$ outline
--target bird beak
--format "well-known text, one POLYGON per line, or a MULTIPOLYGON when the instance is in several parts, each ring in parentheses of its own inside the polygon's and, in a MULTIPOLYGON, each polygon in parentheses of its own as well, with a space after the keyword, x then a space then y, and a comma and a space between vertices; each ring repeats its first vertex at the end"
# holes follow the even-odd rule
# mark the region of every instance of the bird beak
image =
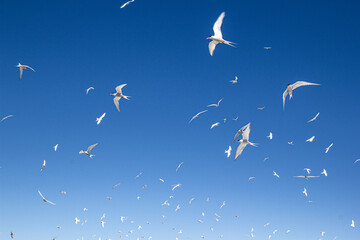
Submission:
POLYGON ((205 38, 208 39, 210 39, 210 37, 205 38))

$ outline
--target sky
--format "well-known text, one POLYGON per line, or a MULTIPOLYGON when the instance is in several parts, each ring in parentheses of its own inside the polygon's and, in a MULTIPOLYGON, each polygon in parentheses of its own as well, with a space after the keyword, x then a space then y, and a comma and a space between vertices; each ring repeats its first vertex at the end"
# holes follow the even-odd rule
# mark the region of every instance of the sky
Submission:
POLYGON ((269 1, 259 0, 245 1, 215 0, 181 1, 137 0, 121 10, 122 1, 43 1, 4 0, 0 2, 0 80, 0 118, 14 114, 0 124, 0 239, 10 239, 10 231, 14 231, 15 239, 95 239, 116 239, 129 233, 131 240, 142 236, 157 239, 201 239, 202 235, 209 239, 248 240, 252 228, 256 239, 266 239, 275 230, 279 231, 271 238, 286 240, 321 239, 320 232, 326 232, 322 239, 359 240, 360 209, 359 202, 360 165, 352 163, 359 158, 360 110, 358 90, 360 86, 360 31, 360 3, 356 1, 269 1), (212 26, 222 11, 227 12, 222 26, 223 38, 238 44, 236 48, 218 44, 213 57, 209 55, 207 37, 213 34, 212 26), (258 147, 248 146, 237 160, 233 160, 237 145, 231 141, 237 130, 251 121, 250 141, 258 143, 258 147), (288 83, 306 81, 322 84, 295 89, 293 99, 286 101, 285 112, 282 108, 282 95, 288 83), (120 99, 120 114, 116 109, 111 95, 117 85, 124 84, 123 93, 132 97, 128 100, 120 99), (312 169, 311 175, 319 175, 324 168, 329 175, 307 181, 292 177, 306 174, 304 168, 312 169), (95 143, 100 143, 93 151, 93 160, 78 152, 95 143), (19 62, 32 67, 37 71, 25 70, 21 81, 16 66, 19 62), (190 117, 206 109, 210 110, 189 124, 190 117), (57 206, 44 203, 38 194, 38 190, 57 206), (228 159, 224 152, 230 145, 234 150, 228 159), (103 114, 107 114, 99 126, 95 120, 103 114), (74 223, 75 217, 88 222, 83 225, 74 223), (221 99, 219 108, 206 108, 221 99), (105 212, 105 228, 101 228, 100 219, 105 212), (319 112, 317 121, 306 123, 319 112), (236 75, 239 79, 237 84, 229 83, 236 75), (40 169, 44 160, 48 163, 41 173, 40 169), (325 150, 332 142, 333 146, 326 155, 325 150), (172 192, 172 184, 182 185, 172 192), (215 122, 220 122, 219 127, 209 128, 215 122), (160 206, 167 199, 171 206, 160 206), (315 135, 314 143, 305 141, 315 135), (309 197, 301 194, 306 187, 309 197), (269 132, 273 133, 274 139, 268 140, 269 132), (129 218, 121 224, 120 216, 129 218), (350 227, 351 220, 355 221, 356 228, 350 227), (86 95, 86 88, 95 87, 86 95), (216 222, 215 213, 222 217, 216 222), (56 153, 52 147, 59 143, 56 153), (273 177, 274 170, 281 178, 273 177), (176 167, 182 162, 181 168, 176 172, 176 167), (256 178, 248 183, 249 176, 256 178), (196 198, 190 206, 190 198, 196 198), (177 204, 181 209, 175 212, 177 204), (111 188, 121 182, 116 189, 111 188), (135 178, 142 171, 141 177, 135 178))

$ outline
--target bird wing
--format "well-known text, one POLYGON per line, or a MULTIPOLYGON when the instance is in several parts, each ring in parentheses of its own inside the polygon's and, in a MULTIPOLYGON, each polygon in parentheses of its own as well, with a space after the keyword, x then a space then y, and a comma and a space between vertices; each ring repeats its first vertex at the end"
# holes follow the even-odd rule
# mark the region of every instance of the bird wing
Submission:
POLYGON ((307 178, 318 178, 320 176, 307 176, 307 178))
POLYGON ((129 4, 131 4, 129 3, 133 1, 129 1, 125 3, 119 8, 123 8, 129 4))
POLYGON ((119 103, 120 97, 114 97, 114 99, 113 100, 116 107, 119 112, 120 112, 119 105, 119 103))
POLYGON ((216 21, 213 26, 214 36, 217 38, 222 39, 221 27, 225 14, 225 12, 222 12, 216 21))
POLYGON ((122 93, 122 88, 126 86, 128 84, 123 84, 121 85, 120 85, 115 88, 117 93, 123 94, 122 93))
POLYGON ((321 84, 307 82, 303 81, 297 81, 297 82, 291 85, 292 90, 294 90, 299 87, 303 86, 312 85, 319 85, 321 84))
POLYGON ((213 56, 214 51, 216 46, 218 43, 215 41, 211 41, 208 46, 209 48, 210 55, 213 56))
POLYGON ((87 151, 90 155, 90 151, 100 143, 95 143, 97 144, 94 144, 88 147, 87 151))
POLYGON ((315 117, 308 121, 308 123, 313 121, 316 120, 320 113, 317 113, 315 117))
POLYGON ((190 122, 201 114, 206 112, 209 110, 205 110, 203 111, 202 111, 198 113, 194 116, 192 118, 189 122, 190 124, 190 122))
POLYGON ((239 136, 241 132, 239 131, 242 129, 238 130, 234 137, 233 142, 235 142, 236 138, 239 136))
POLYGON ((221 104, 220 103, 223 99, 223 98, 219 100, 217 105, 221 104))
POLYGON ((46 200, 46 202, 52 205, 56 205, 56 204, 50 201, 46 200))
POLYGON ((241 143, 238 147, 236 151, 235 159, 233 160, 235 160, 239 157, 246 146, 248 144, 242 143, 241 143))
POLYGON ((23 74, 23 70, 20 66, 19 71, 20 69, 20 81, 21 79, 23 74))
POLYGON ((243 131, 242 136, 243 134, 243 139, 249 140, 250 127, 250 123, 245 126, 247 128, 243 131))
POLYGON ((286 97, 288 94, 287 88, 283 94, 283 111, 285 107, 285 103, 286 97))
POLYGON ((300 178, 305 178, 305 176, 295 176, 293 177, 300 178))
POLYGON ((102 113, 104 114, 99 118, 103 119, 105 117, 106 113, 102 113))
POLYGON ((39 190, 38 191, 39 195, 43 198, 41 199, 45 199, 39 190))
POLYGON ((25 67, 30 69, 35 72, 35 70, 29 66, 25 65, 22 65, 25 67))
POLYGON ((209 104, 211 105, 207 105, 207 107, 211 107, 212 106, 216 107, 218 105, 216 104, 209 104))

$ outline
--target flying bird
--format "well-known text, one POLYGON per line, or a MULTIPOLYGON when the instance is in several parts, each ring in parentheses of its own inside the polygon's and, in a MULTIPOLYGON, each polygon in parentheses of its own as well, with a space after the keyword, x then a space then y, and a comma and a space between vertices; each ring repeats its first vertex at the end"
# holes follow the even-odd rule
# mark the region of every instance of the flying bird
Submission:
POLYGON ((120 185, 122 183, 119 183, 115 185, 111 188, 114 189, 120 185))
POLYGON ((45 199, 39 190, 38 191, 39 195, 40 195, 44 202, 48 203, 52 205, 56 205, 56 204, 45 199))
POLYGON ((240 142, 240 144, 237 149, 234 161, 235 160, 240 156, 244 149, 247 145, 256 146, 254 147, 258 146, 254 143, 251 143, 249 140, 250 129, 251 123, 249 123, 246 125, 246 129, 245 129, 242 134, 243 138, 242 139, 237 141, 238 142, 240 142))
POLYGON ((293 176, 296 178, 304 178, 305 180, 309 180, 311 178, 317 178, 320 176, 293 176))
POLYGON ((173 185, 172 191, 173 191, 177 188, 181 186, 181 184, 175 184, 177 185, 173 185))
POLYGON ((307 189, 305 187, 302 193, 307 197, 308 196, 307 189))
POLYGON ((355 160, 353 164, 355 164, 360 161, 360 159, 356 159, 358 160, 355 160))
POLYGON ((315 117, 308 121, 307 123, 309 123, 316 120, 320 113, 321 112, 317 113, 315 117))
POLYGON ((263 110, 265 107, 266 106, 262 107, 258 107, 257 109, 259 110, 263 110))
POLYGON ((126 96, 122 94, 122 88, 126 86, 128 84, 124 84, 120 85, 115 88, 116 92, 114 93, 109 94, 115 97, 114 98, 113 100, 116 107, 119 112, 120 112, 119 104, 119 100, 122 98, 127 99, 125 100, 129 100, 129 97, 131 96, 126 96))
POLYGON ((267 47, 264 47, 265 50, 269 50, 273 48, 271 47, 265 46, 267 47))
POLYGON ((213 124, 212 124, 210 129, 214 128, 215 127, 220 125, 220 122, 218 122, 213 124))
POLYGON ((213 26, 214 36, 211 36, 207 38, 212 40, 209 44, 209 51, 211 56, 213 56, 214 51, 217 44, 219 43, 226 44, 230 46, 235 47, 233 42, 231 42, 224 40, 222 35, 221 28, 222 23, 225 15, 225 12, 222 12, 218 18, 213 26))
POLYGON ((269 138, 271 141, 273 139, 273 135, 271 131, 269 135, 269 136, 266 137, 269 138))
POLYGON ((231 146, 229 146, 228 150, 225 150, 225 155, 226 153, 228 158, 229 158, 231 154, 231 150, 232 150, 231 146))
POLYGON ((98 145, 100 143, 95 143, 97 144, 94 144, 88 147, 88 149, 86 151, 82 150, 78 153, 80 154, 84 154, 90 157, 91 158, 96 155, 91 155, 90 153, 92 149, 98 145))
POLYGON ((355 228, 355 224, 353 219, 352 222, 350 226, 353 228, 355 228))
POLYGON ((293 141, 287 143, 290 145, 294 145, 293 142, 293 141))
POLYGON ((228 82, 230 82, 234 84, 238 82, 238 78, 239 77, 235 76, 235 79, 228 82))
POLYGON ((144 172, 140 172, 135 178, 139 178, 143 173, 144 172))
POLYGON ((120 7, 121 9, 133 2, 136 0, 131 0, 129 1, 128 1, 125 3, 120 7))
POLYGON ((176 171, 177 173, 179 169, 183 164, 185 162, 182 162, 177 166, 176 171))
POLYGON ((54 151, 58 151, 57 150, 59 144, 56 144, 54 147, 54 151))
POLYGON ((13 117, 13 115, 9 115, 3 118, 2 119, 0 122, 1 122, 11 117, 13 117))
POLYGON ((222 204, 220 207, 221 210, 226 204, 226 202, 224 200, 222 204))
POLYGON ((293 84, 288 84, 287 88, 283 94, 283 110, 285 107, 285 101, 288 94, 289 94, 291 100, 293 91, 294 90, 299 87, 303 86, 314 85, 319 85, 321 84, 307 82, 303 81, 299 81, 293 84))
POLYGON ((21 65, 19 62, 18 65, 15 67, 18 67, 20 71, 20 81, 21 79, 23 74, 23 70, 27 69, 31 69, 34 73, 35 71, 35 70, 29 66, 25 65, 21 65))
POLYGON ((333 143, 331 143, 326 149, 325 153, 329 153, 328 152, 333 145, 333 143))
POLYGON ((106 113, 104 113, 98 118, 96 118, 97 125, 99 125, 103 119, 105 117, 106 113))
POLYGON ((198 113, 194 116, 193 116, 189 122, 189 124, 196 118, 198 118, 200 114, 201 116, 201 114, 206 112, 209 110, 206 110, 202 111, 198 113))
POLYGON ((307 168, 306 168, 303 169, 306 171, 309 175, 311 171, 311 169, 307 168))
POLYGON ((273 172, 273 176, 278 177, 276 178, 280 178, 280 177, 274 170, 273 172))
POLYGON ((215 107, 219 107, 220 102, 224 99, 223 98, 219 100, 217 104, 211 104, 206 106, 209 107, 213 107, 211 106, 215 107))
POLYGON ((65 196, 66 194, 66 192, 62 190, 60 190, 60 193, 64 194, 65 196))
POLYGON ((90 90, 94 90, 94 87, 88 87, 90 88, 86 89, 86 94, 88 94, 90 90))
POLYGON ((306 140, 306 142, 313 142, 315 138, 315 136, 312 136, 312 137, 306 140))
POLYGON ((46 161, 44 160, 41 168, 40 171, 44 171, 42 170, 44 169, 46 165, 46 161))
POLYGON ((249 181, 253 179, 255 179, 255 177, 249 177, 248 181, 249 181))
POLYGON ((242 134, 243 134, 244 131, 243 130, 248 127, 248 124, 244 126, 240 129, 238 130, 237 131, 234 137, 233 142, 234 143, 239 135, 242 134))
POLYGON ((327 171, 325 170, 327 169, 322 169, 324 170, 320 173, 327 177, 328 175, 327 171))

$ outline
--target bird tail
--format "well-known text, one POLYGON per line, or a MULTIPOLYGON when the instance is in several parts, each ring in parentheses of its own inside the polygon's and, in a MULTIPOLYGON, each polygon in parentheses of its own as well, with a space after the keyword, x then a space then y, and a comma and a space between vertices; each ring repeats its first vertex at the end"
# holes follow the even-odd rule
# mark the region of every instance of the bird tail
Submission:
POLYGON ((125 96, 124 94, 123 98, 127 100, 130 100, 129 98, 131 97, 129 96, 125 96))
POLYGON ((225 41, 225 45, 226 44, 235 48, 236 48, 235 44, 238 44, 233 42, 227 41, 225 41))
POLYGON ((256 143, 249 142, 249 145, 256 147, 258 147, 258 144, 256 143))

